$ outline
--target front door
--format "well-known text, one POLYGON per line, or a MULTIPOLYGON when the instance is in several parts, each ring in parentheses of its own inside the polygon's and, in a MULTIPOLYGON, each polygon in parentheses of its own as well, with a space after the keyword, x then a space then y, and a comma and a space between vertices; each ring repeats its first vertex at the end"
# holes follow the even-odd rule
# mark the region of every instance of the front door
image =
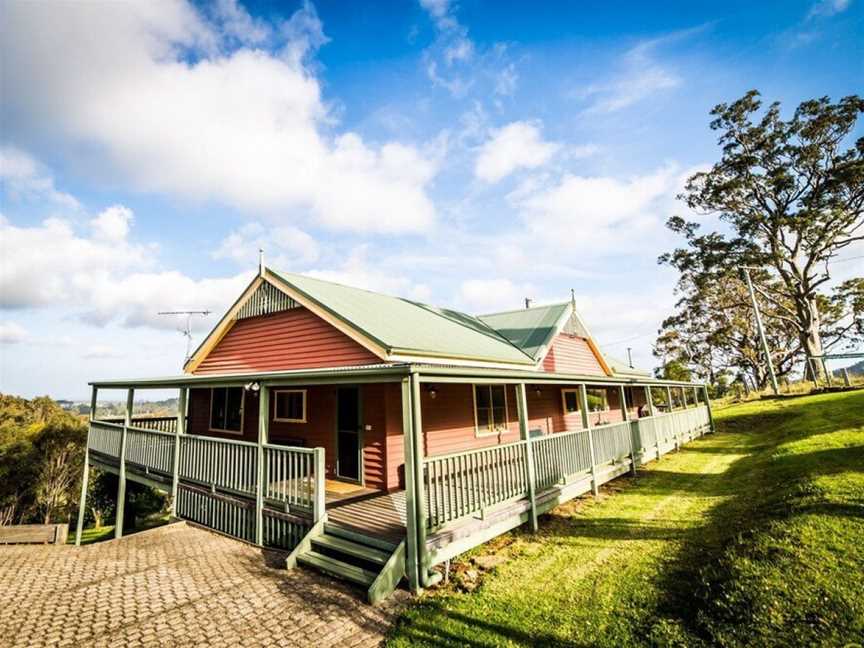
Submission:
POLYGON ((359 389, 355 387, 340 387, 337 391, 337 460, 336 473, 339 478, 361 482, 361 453, 360 408, 359 389))

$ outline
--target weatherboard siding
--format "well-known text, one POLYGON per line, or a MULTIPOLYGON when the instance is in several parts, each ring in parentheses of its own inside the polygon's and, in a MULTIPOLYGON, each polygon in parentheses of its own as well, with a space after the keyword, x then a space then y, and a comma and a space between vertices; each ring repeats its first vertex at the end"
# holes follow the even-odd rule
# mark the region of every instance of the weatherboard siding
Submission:
POLYGON ((237 373, 346 366, 380 363, 381 359, 370 351, 305 308, 295 308, 286 311, 237 321, 195 370, 194 374, 237 373))
POLYGON ((587 375, 606 375, 597 358, 585 338, 562 333, 556 337, 543 361, 543 369, 548 372, 559 373, 573 373, 587 375))

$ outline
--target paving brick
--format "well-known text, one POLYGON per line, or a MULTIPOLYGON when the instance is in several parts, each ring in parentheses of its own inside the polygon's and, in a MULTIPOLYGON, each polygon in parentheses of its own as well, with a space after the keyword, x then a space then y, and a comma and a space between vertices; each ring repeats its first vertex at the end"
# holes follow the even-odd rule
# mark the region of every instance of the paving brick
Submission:
POLYGON ((270 567, 260 549, 181 522, 127 537, 82 547, 44 545, 0 547, 0 646, 92 645, 97 646, 282 646, 379 645, 407 596, 401 591, 380 607, 366 606, 361 590, 301 568, 288 572, 270 567))

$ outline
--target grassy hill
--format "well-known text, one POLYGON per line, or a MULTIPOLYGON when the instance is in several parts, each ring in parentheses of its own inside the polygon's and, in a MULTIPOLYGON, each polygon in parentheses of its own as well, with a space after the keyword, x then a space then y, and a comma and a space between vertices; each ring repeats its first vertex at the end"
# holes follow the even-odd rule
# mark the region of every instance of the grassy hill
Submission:
POLYGON ((718 431, 643 469, 635 480, 619 480, 607 486, 599 502, 587 499, 565 504, 544 518, 539 534, 513 532, 468 555, 457 568, 451 586, 429 594, 407 609, 390 638, 390 646, 479 646, 524 645, 569 646, 743 646, 844 645, 864 635, 864 449, 864 391, 739 404, 716 412, 718 431), (493 555, 507 559, 486 571, 493 555))

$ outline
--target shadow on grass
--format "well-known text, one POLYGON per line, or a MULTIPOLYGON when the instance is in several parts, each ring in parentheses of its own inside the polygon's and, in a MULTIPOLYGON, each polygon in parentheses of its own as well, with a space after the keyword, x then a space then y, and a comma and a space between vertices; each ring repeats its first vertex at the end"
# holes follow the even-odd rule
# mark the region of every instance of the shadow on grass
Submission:
MULTIPOLYGON (((861 471, 864 466, 864 445, 814 449, 808 452, 775 452, 780 445, 807 439, 817 435, 860 427, 864 421, 864 396, 859 397, 840 406, 834 401, 797 401, 777 411, 756 413, 722 420, 721 431, 747 435, 753 442, 746 455, 732 464, 722 475, 708 476, 694 487, 703 494, 733 494, 709 511, 706 524, 685 531, 682 548, 659 573, 658 586, 663 595, 656 610, 660 616, 680 622, 691 637, 709 643, 717 642, 716 628, 741 638, 760 630, 745 628, 750 596, 758 594, 745 591, 743 600, 718 602, 724 595, 727 584, 736 578, 735 554, 729 551, 745 552, 756 543, 754 538, 776 522, 807 514, 838 518, 864 519, 864 502, 856 499, 850 502, 824 501, 825 494, 814 482, 817 478, 861 471)), ((659 484, 674 483, 668 474, 659 484)), ((646 627, 641 631, 648 637, 654 628, 646 627)), ((712 451, 708 448, 691 448, 687 451, 712 451)))

